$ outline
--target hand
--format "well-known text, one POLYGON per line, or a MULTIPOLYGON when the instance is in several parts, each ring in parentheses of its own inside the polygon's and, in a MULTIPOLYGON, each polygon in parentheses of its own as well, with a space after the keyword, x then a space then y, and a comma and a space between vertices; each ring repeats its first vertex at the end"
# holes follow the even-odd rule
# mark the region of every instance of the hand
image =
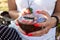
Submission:
POLYGON ((39 22, 40 26, 41 26, 41 25, 45 27, 46 28, 35 32, 29 33, 28 36, 41 36, 48 33, 48 32, 51 28, 55 26, 56 22, 56 19, 55 18, 50 16, 46 11, 42 11, 38 12, 41 13, 47 16, 48 18, 46 22, 40 23, 39 22))

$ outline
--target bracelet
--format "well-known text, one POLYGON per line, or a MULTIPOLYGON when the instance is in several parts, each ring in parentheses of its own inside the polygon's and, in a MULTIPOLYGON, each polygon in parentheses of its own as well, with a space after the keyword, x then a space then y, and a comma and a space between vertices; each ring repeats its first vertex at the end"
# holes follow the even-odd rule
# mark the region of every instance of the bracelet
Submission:
POLYGON ((50 17, 55 17, 57 21, 56 22, 55 28, 57 26, 59 22, 59 18, 56 16, 52 16, 50 17))

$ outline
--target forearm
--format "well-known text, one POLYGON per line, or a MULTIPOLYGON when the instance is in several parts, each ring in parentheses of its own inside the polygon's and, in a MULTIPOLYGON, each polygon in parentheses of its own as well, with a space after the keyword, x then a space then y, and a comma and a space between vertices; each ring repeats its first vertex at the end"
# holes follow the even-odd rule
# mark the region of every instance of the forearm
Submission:
POLYGON ((59 24, 60 22, 60 12, 56 12, 52 15, 55 16, 57 16, 59 19, 59 24))
POLYGON ((18 18, 19 14, 18 11, 14 10, 10 10, 9 12, 9 16, 10 15, 12 19, 14 19, 18 18))
POLYGON ((18 15, 17 7, 15 1, 16 0, 8 0, 8 3, 9 13, 11 17, 11 18, 15 19, 18 18, 19 14, 18 15))

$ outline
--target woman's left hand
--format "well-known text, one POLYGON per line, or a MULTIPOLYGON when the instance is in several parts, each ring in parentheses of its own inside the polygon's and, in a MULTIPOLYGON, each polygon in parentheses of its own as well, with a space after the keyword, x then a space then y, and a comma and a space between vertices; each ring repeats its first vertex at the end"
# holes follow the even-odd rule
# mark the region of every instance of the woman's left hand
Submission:
POLYGON ((39 23, 40 25, 41 27, 41 25, 45 27, 46 28, 35 32, 33 32, 29 33, 28 36, 41 36, 48 33, 50 29, 56 25, 56 19, 55 18, 50 16, 46 11, 41 11, 37 13, 41 13, 47 16, 48 18, 49 19, 45 22, 41 23, 39 23))

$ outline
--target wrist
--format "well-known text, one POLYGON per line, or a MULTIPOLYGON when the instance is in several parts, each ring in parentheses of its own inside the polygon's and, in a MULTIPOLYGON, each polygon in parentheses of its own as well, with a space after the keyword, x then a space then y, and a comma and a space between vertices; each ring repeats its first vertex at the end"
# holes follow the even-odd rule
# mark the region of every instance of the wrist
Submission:
POLYGON ((52 21, 53 19, 52 23, 54 24, 54 27, 56 27, 56 23, 57 21, 55 17, 52 17, 52 21))
POLYGON ((52 16, 53 20, 54 20, 56 25, 55 24, 55 28, 57 26, 59 22, 59 18, 56 16, 52 16))

